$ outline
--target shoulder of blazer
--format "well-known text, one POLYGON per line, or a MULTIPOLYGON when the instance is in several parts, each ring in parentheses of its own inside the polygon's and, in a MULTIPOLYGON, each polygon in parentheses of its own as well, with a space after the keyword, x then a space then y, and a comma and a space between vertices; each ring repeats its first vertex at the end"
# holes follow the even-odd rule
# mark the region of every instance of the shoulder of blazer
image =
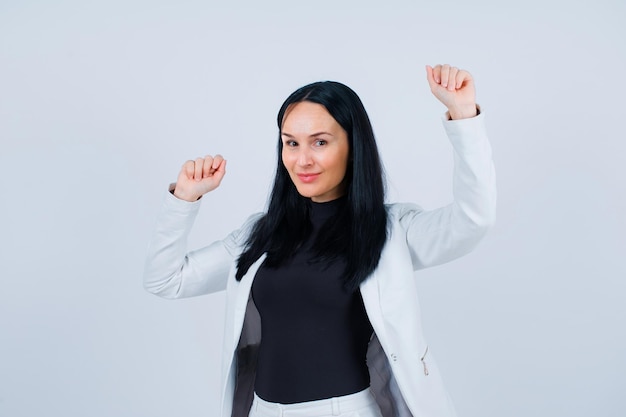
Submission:
POLYGON ((223 241, 230 253, 238 255, 244 249, 256 223, 266 214, 262 212, 258 212, 249 216, 240 228, 230 233, 223 241))
POLYGON ((389 222, 400 222, 402 218, 408 214, 415 214, 425 211, 422 207, 416 204, 412 203, 390 203, 385 205, 386 210, 389 217, 389 222))

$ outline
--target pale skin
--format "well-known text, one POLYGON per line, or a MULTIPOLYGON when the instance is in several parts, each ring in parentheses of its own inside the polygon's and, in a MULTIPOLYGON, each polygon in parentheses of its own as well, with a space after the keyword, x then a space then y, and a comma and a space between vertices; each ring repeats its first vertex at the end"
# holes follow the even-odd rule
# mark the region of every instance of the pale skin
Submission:
MULTIPOLYGON (((305 102, 296 104, 285 117, 282 128, 283 151, 282 160, 300 194, 317 202, 329 201, 342 195, 343 190, 342 182, 347 164, 347 134, 321 105, 305 102), (308 173, 319 176, 312 178, 305 177, 308 173), (325 131, 325 135, 318 134, 325 131)), ((432 93, 447 108, 451 120, 457 120, 477 116, 474 81, 469 72, 445 64, 426 67, 426 76, 432 93)), ((226 160, 219 154, 214 156, 210 155, 185 162, 182 167, 173 193, 177 198, 191 202, 196 201, 203 195, 218 188, 226 172, 226 160)))
POLYGON ((281 156, 282 162, 286 169, 299 194, 316 202, 324 202, 333 200, 343 195, 345 191, 344 177, 346 173, 350 151, 348 135, 342 127, 330 114, 323 105, 306 101, 291 104, 286 111, 281 130, 281 138, 283 145, 281 156))

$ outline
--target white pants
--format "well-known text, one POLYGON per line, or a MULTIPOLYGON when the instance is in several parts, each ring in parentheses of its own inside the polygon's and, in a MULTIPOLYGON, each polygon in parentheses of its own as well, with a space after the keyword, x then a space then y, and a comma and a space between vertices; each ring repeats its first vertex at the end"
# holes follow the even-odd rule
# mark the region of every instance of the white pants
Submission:
POLYGON ((262 400, 255 393, 249 417, 331 417, 335 416, 348 417, 382 417, 380 410, 369 388, 362 391, 344 396, 292 404, 285 404, 273 403, 262 400))

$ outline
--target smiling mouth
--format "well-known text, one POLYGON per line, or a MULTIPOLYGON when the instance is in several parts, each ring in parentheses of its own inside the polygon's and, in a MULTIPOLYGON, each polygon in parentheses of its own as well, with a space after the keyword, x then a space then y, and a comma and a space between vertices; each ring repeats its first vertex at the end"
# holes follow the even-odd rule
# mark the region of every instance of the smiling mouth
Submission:
POLYGON ((307 183, 313 182, 320 174, 318 173, 316 174, 297 174, 298 177, 302 182, 307 183))

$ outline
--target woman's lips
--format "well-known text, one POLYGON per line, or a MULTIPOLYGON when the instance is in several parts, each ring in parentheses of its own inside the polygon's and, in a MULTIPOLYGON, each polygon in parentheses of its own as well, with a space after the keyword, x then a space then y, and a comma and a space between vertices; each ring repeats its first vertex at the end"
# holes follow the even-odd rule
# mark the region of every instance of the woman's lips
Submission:
POLYGON ((314 181, 318 178, 320 174, 318 173, 316 174, 297 174, 297 175, 300 180, 301 181, 305 183, 310 183, 314 181))

